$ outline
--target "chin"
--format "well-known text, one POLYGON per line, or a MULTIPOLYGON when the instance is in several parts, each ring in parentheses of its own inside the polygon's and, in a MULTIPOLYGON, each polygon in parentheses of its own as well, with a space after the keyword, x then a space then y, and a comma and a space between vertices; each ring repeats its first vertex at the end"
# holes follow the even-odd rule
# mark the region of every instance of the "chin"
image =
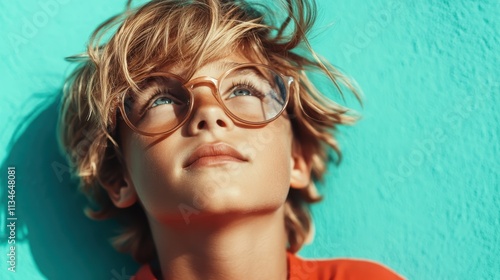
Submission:
POLYGON ((193 206, 200 211, 200 213, 220 215, 229 214, 244 214, 275 211, 284 205, 287 193, 285 192, 279 195, 270 193, 267 191, 258 191, 249 187, 243 188, 218 186, 213 188, 208 188, 209 191, 201 193, 193 197, 193 206))

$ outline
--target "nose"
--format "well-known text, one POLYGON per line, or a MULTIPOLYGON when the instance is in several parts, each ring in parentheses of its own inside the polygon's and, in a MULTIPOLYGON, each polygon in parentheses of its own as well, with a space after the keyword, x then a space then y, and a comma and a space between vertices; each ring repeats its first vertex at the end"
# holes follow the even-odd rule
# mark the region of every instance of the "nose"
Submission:
POLYGON ((205 84, 192 88, 194 99, 193 110, 187 124, 187 130, 190 135, 195 135, 204 132, 216 133, 222 130, 232 130, 234 126, 232 119, 228 116, 222 106, 217 100, 214 94, 216 94, 216 90, 213 86, 205 84))

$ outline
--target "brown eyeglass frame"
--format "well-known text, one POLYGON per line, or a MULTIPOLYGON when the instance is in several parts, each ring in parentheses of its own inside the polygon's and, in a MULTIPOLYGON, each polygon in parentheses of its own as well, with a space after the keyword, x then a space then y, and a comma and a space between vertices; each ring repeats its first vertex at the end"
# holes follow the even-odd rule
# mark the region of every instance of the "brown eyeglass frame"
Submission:
POLYGON ((184 83, 185 79, 177 75, 167 72, 156 72, 147 77, 149 78, 158 76, 167 77, 172 77, 180 81, 189 94, 189 106, 188 111, 183 120, 171 129, 161 132, 154 133, 142 131, 133 125, 126 115, 124 107, 126 95, 126 93, 122 95, 121 101, 119 109, 127 126, 135 132, 147 136, 156 136, 171 133, 183 125, 190 117, 192 113, 194 105, 194 92, 192 91, 197 84, 208 84, 212 86, 212 94, 226 114, 234 121, 236 121, 245 125, 255 127, 271 122, 278 118, 286 108, 290 97, 290 85, 294 82, 294 78, 290 76, 286 76, 278 72, 271 67, 267 65, 255 63, 245 63, 232 68, 223 73, 218 79, 208 76, 199 76, 184 83), (253 66, 266 68, 280 77, 284 83, 287 95, 282 109, 271 119, 259 122, 253 122, 242 119, 232 113, 225 105, 221 99, 220 86, 222 81, 232 72, 241 68, 253 67, 253 66))

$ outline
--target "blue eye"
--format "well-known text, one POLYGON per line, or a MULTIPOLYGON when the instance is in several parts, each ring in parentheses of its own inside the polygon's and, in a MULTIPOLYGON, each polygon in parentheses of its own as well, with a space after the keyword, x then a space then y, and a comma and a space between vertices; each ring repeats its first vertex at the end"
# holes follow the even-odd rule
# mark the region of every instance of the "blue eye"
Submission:
POLYGON ((172 99, 165 97, 158 97, 153 103, 151 107, 154 107, 166 104, 174 104, 174 101, 172 99))
POLYGON ((229 98, 235 97, 238 96, 249 96, 253 95, 251 91, 247 89, 241 88, 240 89, 236 89, 230 94, 229 98))

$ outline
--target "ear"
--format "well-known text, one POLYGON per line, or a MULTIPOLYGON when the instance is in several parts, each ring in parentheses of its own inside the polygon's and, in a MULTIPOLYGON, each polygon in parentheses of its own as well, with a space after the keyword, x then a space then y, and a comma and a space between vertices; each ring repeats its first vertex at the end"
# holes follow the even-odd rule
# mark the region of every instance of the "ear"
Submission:
POLYGON ((301 145, 294 140, 292 144, 291 169, 291 176, 290 187, 297 189, 301 189, 305 188, 309 186, 311 180, 311 176, 312 164, 311 158, 306 158, 303 153, 301 145))
POLYGON ((107 183, 103 183, 103 186, 106 190, 108 194, 114 205, 118 208, 126 208, 131 206, 137 202, 137 194, 134 186, 131 180, 127 174, 122 174, 120 179, 112 182, 107 183))

